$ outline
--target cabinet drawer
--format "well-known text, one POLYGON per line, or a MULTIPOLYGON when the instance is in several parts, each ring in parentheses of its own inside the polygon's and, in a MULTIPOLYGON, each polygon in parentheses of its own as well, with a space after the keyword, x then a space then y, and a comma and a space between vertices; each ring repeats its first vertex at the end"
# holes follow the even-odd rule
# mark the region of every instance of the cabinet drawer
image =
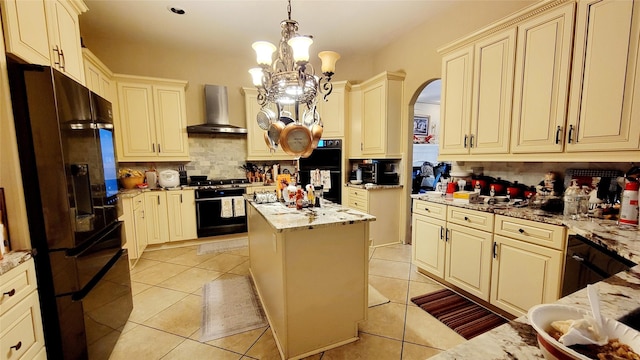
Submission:
POLYGON ((368 191, 361 189, 349 189, 348 196, 348 206, 355 209, 365 212, 368 212, 368 191))
POLYGON ((448 206, 447 221, 453 223, 484 231, 492 232, 494 223, 494 214, 480 211, 466 209, 453 206, 448 206))
POLYGON ((415 199, 413 201, 412 212, 415 214, 419 214, 438 219, 442 220, 446 220, 447 214, 447 205, 421 200, 415 199))
POLYGON ((33 260, 29 260, 6 273, 0 277, 0 305, 0 316, 8 310, 34 290, 36 289, 36 280, 35 269, 33 260))
POLYGON ((133 198, 133 206, 134 210, 143 205, 144 203, 144 197, 142 193, 133 198))
POLYGON ((33 358, 41 349, 44 345, 42 323, 38 298, 38 294, 34 291, 23 300, 0 317, 2 324, 2 328, 0 331, 0 346, 3 350, 3 359, 12 360, 33 358), (17 345, 18 349, 10 348, 17 345))
POLYGON ((355 198, 365 201, 368 199, 368 194, 367 190, 361 189, 354 189, 350 188, 348 194, 350 199, 351 198, 355 198))
POLYGON ((515 239, 559 250, 564 250, 565 246, 565 228, 562 226, 554 225, 500 215, 496 216, 494 233, 515 239))

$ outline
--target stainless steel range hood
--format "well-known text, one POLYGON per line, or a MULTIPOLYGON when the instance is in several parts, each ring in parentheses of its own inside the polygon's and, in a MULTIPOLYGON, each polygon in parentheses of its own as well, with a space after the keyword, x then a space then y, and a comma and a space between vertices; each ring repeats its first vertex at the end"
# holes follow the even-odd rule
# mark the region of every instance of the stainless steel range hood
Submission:
POLYGON ((203 124, 187 126, 187 133, 203 133, 210 134, 214 133, 229 134, 247 134, 247 129, 229 124, 228 99, 227 89, 226 86, 214 85, 205 85, 205 100, 206 122, 203 124))

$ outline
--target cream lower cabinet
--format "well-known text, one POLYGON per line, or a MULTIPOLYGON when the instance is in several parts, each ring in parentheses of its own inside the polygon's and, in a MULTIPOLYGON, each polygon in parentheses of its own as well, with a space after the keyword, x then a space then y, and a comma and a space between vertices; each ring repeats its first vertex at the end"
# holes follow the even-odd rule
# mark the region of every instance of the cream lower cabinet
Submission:
POLYGON ((148 243, 147 236, 147 229, 145 211, 145 196, 141 193, 133 197, 121 198, 120 203, 122 207, 122 215, 121 220, 124 221, 124 226, 126 242, 125 248, 127 248, 130 261, 131 260, 135 260, 140 258, 148 243))
POLYGON ((186 114, 185 91, 186 82, 177 80, 149 78, 125 75, 115 75, 118 96, 119 116, 114 117, 115 127, 117 156, 119 161, 139 162, 144 161, 189 161, 189 151, 186 127, 186 114))
POLYGON ((370 190, 348 187, 348 201, 347 206, 354 209, 370 214, 376 217, 376 221, 370 222, 370 229, 369 233, 371 246, 380 246, 398 243, 400 242, 399 229, 399 210, 400 198, 402 195, 402 188, 374 189, 370 190))
POLYGON ((145 199, 145 207, 147 215, 147 226, 148 240, 149 244, 161 244, 173 241, 177 241, 188 240, 197 238, 197 230, 195 208, 195 199, 194 190, 169 190, 165 191, 152 191, 144 193, 145 199))
POLYGON ((492 232, 494 218, 494 214, 450 206, 448 206, 447 213, 445 274, 444 280, 485 301, 489 300, 491 276, 491 253, 493 236, 492 232))
POLYGON ((414 200, 412 206, 412 259, 415 265, 424 270, 440 278, 444 278, 445 270, 445 242, 447 207, 446 205, 432 203, 420 200, 414 200))
POLYGON ((12 360, 25 359, 46 359, 45 347, 40 305, 37 289, 34 261, 31 259, 0 276, 0 293, 4 294, 0 299, 0 345, 2 349, 2 359, 12 360))
POLYGON ((497 215, 495 223, 494 236, 495 247, 492 267, 491 294, 490 303, 514 315, 519 316, 525 315, 530 307, 538 304, 554 302, 560 297, 564 256, 566 231, 564 227, 497 215))

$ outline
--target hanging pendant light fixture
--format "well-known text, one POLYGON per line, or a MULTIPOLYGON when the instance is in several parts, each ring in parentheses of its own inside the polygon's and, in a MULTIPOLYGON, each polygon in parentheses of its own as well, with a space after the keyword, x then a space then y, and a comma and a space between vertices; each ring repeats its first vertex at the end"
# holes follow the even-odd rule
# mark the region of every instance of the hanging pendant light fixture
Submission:
POLYGON ((262 129, 266 130, 265 139, 272 152, 280 145, 287 154, 304 157, 310 155, 321 136, 322 123, 316 109, 318 98, 322 95, 325 102, 332 89, 331 78, 334 74, 336 61, 341 57, 338 53, 331 51, 321 51, 318 55, 322 62, 322 77, 316 75, 313 67, 309 62, 309 48, 313 41, 312 35, 298 35, 298 23, 291 19, 291 0, 288 0, 288 19, 281 22, 282 36, 278 47, 266 41, 256 41, 252 46, 256 53, 259 67, 248 70, 258 91, 257 101, 262 108, 257 120, 262 129), (264 114, 269 112, 274 105, 277 109, 276 118, 267 126, 264 120, 264 114), (293 121, 281 129, 282 124, 274 124, 284 117, 291 117, 293 121), (276 60, 272 55, 277 51, 276 60))

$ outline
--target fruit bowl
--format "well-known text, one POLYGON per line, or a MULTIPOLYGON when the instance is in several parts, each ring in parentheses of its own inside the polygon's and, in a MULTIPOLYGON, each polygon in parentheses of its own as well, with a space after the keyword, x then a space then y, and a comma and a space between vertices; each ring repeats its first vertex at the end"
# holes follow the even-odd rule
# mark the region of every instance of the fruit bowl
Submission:
POLYGON ((137 187, 144 182, 144 176, 130 176, 128 177, 122 177, 119 179, 122 187, 125 189, 133 189, 137 187))

